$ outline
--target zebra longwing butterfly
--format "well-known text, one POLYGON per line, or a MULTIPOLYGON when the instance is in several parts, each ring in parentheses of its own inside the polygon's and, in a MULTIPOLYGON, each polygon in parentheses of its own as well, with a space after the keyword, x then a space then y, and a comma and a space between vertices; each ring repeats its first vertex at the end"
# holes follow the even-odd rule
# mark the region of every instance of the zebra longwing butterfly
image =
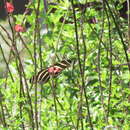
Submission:
POLYGON ((36 76, 35 75, 30 79, 30 83, 36 83, 37 82, 41 84, 45 83, 49 80, 51 76, 53 77, 57 77, 64 69, 69 67, 71 65, 72 61, 73 60, 63 60, 45 69, 42 69, 42 70, 38 72, 36 76))

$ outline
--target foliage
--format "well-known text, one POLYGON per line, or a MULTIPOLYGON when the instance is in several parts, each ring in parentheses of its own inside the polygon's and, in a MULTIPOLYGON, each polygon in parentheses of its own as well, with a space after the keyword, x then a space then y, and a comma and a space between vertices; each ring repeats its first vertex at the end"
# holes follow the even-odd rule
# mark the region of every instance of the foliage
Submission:
POLYGON ((38 0, 29 4, 27 7, 32 9, 31 15, 15 15, 9 14, 8 20, 11 31, 5 29, 1 23, 0 26, 6 34, 9 32, 8 41, 6 42, 7 36, 0 34, 1 37, 5 37, 4 42, 9 46, 10 56, 7 57, 3 47, 0 44, 1 54, 6 65, 6 73, 0 80, 0 128, 4 130, 9 129, 17 130, 24 129, 43 129, 48 130, 52 129, 55 130, 84 129, 88 130, 110 128, 129 130, 130 126, 130 82, 130 64, 129 60, 130 54, 128 50, 129 48, 129 37, 127 36, 128 28, 127 20, 120 17, 118 11, 121 7, 121 2, 116 9, 111 2, 104 0, 104 3, 100 3, 99 5, 85 8, 81 7, 89 2, 97 2, 95 1, 84 1, 86 0, 78 1, 69 0, 61 1, 56 4, 52 4, 48 5, 48 10, 46 13, 43 1, 38 0), (43 68, 46 68, 51 65, 66 58, 69 59, 76 59, 70 68, 63 71, 57 78, 53 78, 44 84, 30 84, 29 79, 43 68), (27 21, 32 26, 24 32, 15 32, 13 27, 18 24, 24 26, 27 21), (15 19, 14 21, 10 22, 11 18, 15 19))

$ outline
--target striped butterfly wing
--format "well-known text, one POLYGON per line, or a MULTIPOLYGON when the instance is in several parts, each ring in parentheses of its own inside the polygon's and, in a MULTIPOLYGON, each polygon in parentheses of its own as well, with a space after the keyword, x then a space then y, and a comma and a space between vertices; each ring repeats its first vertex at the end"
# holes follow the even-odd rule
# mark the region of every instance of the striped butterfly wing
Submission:
POLYGON ((47 82, 50 78, 50 76, 48 72, 48 69, 42 69, 41 72, 40 70, 36 76, 35 75, 30 79, 30 83, 34 83, 39 82, 37 83, 42 83, 42 84, 47 82))
POLYGON ((50 78, 50 76, 54 77, 54 78, 58 76, 60 73, 61 75, 61 73, 64 69, 69 67, 70 66, 72 61, 70 60, 63 60, 51 66, 46 69, 44 69, 38 72, 38 73, 35 77, 35 75, 30 79, 30 83, 36 83, 37 82, 41 84, 46 83, 50 78), (54 73, 53 74, 53 75, 48 72, 48 69, 52 67, 57 68, 61 71, 58 71, 54 73))
POLYGON ((71 64, 72 61, 70 60, 62 60, 62 61, 55 64, 54 65, 54 66, 59 68, 63 70, 66 68, 68 68, 71 64))

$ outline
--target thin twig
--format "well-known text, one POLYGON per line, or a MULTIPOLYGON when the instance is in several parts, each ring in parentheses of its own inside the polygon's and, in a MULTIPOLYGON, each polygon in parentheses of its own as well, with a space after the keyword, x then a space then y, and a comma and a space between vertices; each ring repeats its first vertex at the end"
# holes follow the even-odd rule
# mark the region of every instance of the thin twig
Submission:
MULTIPOLYGON (((20 113, 21 123, 22 129, 25 130, 25 128, 23 120, 23 103, 21 102, 20 101, 19 106, 20 113)), ((22 73, 21 72, 23 71, 19 71, 20 83, 20 87, 19 96, 21 100, 22 96, 23 91, 24 93, 23 86, 22 77, 22 73)), ((19 69, 21 69, 20 65, 19 64, 19 69)))
MULTIPOLYGON (((104 117, 105 115, 105 109, 104 102, 103 89, 102 85, 101 72, 101 42, 103 37, 104 29, 104 7, 105 9, 104 5, 105 6, 103 1, 102 6, 103 7, 102 14, 102 25, 101 29, 102 27, 101 32, 101 36, 99 41, 98 50, 98 62, 97 60, 98 64, 98 77, 100 88, 99 86, 100 90, 101 98, 102 107, 104 111, 104 117)), ((106 119, 106 118, 105 117, 105 119, 106 119)))
POLYGON ((30 50, 24 41, 24 40, 19 32, 18 35, 20 38, 25 48, 26 50, 27 48, 28 53, 29 53, 31 58, 34 64, 34 62, 33 57, 31 51, 30 50))
POLYGON ((110 49, 110 56, 109 60, 110 58, 109 63, 109 67, 110 65, 109 69, 110 73, 109 78, 110 79, 109 82, 109 93, 108 100, 108 104, 107 108, 108 106, 107 115, 107 124, 108 122, 108 121, 110 110, 111 97, 112 91, 112 46, 111 33, 111 27, 110 20, 106 7, 104 6, 106 8, 104 8, 107 16, 108 24, 109 35, 110 49))
MULTIPOLYGON (((30 119, 32 125, 32 129, 34 130, 34 124, 33 115, 33 111, 32 102, 30 96, 27 82, 25 73, 23 67, 21 59, 19 55, 19 53, 17 49, 17 46, 15 40, 15 33, 12 26, 10 19, 10 17, 11 16, 7 15, 8 20, 12 33, 12 39, 11 37, 12 41, 12 46, 13 46, 15 51, 14 54, 16 57, 16 62, 17 68, 19 68, 18 63, 19 60, 20 67, 21 65, 21 70, 20 71, 22 71, 22 74, 24 75, 22 75, 24 79, 25 84, 27 92, 28 102, 30 106, 31 117, 31 121, 30 119), (17 60, 18 57, 18 61, 17 60)), ((19 73, 21 73, 19 71, 19 69, 17 69, 19 73)), ((6 0, 5 1, 6 3, 6 0)))
POLYGON ((3 125, 4 128, 7 128, 6 117, 5 119, 5 114, 2 101, 2 94, 0 90, 0 104, 2 117, 1 118, 3 125))
MULTIPOLYGON (((40 2, 40 0, 38 0, 37 8, 35 10, 36 16, 35 20, 35 24, 34 39, 33 47, 34 49, 34 63, 35 67, 34 65, 35 69, 35 76, 37 73, 37 52, 36 54, 37 45, 39 41, 38 42, 38 37, 37 37, 40 32, 39 31, 39 27, 38 29, 39 23, 39 18, 38 20, 39 16, 40 2)), ((39 128, 38 117, 38 113, 37 100, 38 100, 37 97, 38 99, 37 94, 37 82, 35 82, 35 87, 34 85, 35 89, 35 117, 36 129, 38 130, 39 128)))
POLYGON ((128 43, 130 47, 130 0, 127 0, 127 4, 128 10, 127 9, 128 13, 128 43))
POLYGON ((91 119, 89 107, 88 98, 86 94, 86 92, 84 80, 84 76, 83 71, 81 66, 83 65, 81 65, 80 56, 79 42, 78 38, 79 40, 78 35, 77 22, 75 12, 73 0, 71 0, 72 7, 73 9, 73 13, 74 21, 75 29, 76 43, 76 48, 77 52, 78 62, 80 70, 80 73, 82 81, 82 85, 84 92, 85 100, 86 98, 87 110, 89 118, 89 122, 91 129, 92 130, 93 130, 93 125, 91 119))
MULTIPOLYGON (((112 12, 112 11, 107 0, 105 0, 105 2, 108 8, 113 20, 116 27, 117 31, 119 35, 119 37, 121 41, 124 51, 127 63, 129 63, 129 57, 128 57, 126 44, 124 42, 120 29, 117 23, 113 13, 112 12)), ((130 72, 130 65, 128 64, 129 74, 130 72)))
POLYGON ((55 109, 56 119, 57 129, 58 127, 58 123, 59 125, 58 120, 58 114, 56 100, 56 92, 55 88, 56 90, 56 85, 55 85, 53 77, 51 75, 51 85, 52 91, 54 102, 55 109))
POLYGON ((9 65, 4 54, 4 52, 1 45, 0 44, 0 49, 2 53, 3 58, 6 64, 8 70, 11 78, 12 80, 13 83, 14 81, 14 79, 9 67, 9 65))

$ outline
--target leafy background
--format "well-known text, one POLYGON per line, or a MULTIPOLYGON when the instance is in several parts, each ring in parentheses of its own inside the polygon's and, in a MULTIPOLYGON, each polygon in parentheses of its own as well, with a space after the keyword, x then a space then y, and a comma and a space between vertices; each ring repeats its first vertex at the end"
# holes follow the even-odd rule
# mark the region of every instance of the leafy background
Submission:
POLYGON ((0 57, 1 63, 0 67, 1 71, 0 80, 0 128, 4 130, 9 129, 15 130, 26 129, 64 130, 93 129, 97 130, 104 129, 110 129, 129 130, 130 126, 130 82, 129 84, 130 76, 130 64, 126 64, 129 62, 129 31, 128 27, 129 25, 127 20, 119 16, 119 11, 122 7, 123 0, 116 6, 114 6, 115 1, 104 1, 103 3, 99 3, 99 1, 85 0, 73 1, 75 0, 58 1, 52 1, 58 4, 49 4, 47 12, 45 9, 45 2, 38 0, 31 3, 26 6, 32 10, 30 15, 10 15, 6 22, 0 21, 1 52, 0 57), (65 70, 57 78, 51 79, 47 84, 30 84, 29 79, 43 68, 45 68, 63 59, 75 59, 75 61, 70 68, 65 70), (24 33, 11 32, 10 27, 16 24, 25 24, 25 20, 29 22, 30 26, 24 33), (97 2, 92 6, 85 8, 81 6, 91 2, 97 2), (11 24, 8 23, 9 17, 11 20, 11 24), (7 35, 8 31, 11 41, 7 35), (1 28, 5 28, 6 32, 1 28), (74 5, 80 5, 77 7, 74 5), (93 23, 92 20, 96 20, 93 23))

